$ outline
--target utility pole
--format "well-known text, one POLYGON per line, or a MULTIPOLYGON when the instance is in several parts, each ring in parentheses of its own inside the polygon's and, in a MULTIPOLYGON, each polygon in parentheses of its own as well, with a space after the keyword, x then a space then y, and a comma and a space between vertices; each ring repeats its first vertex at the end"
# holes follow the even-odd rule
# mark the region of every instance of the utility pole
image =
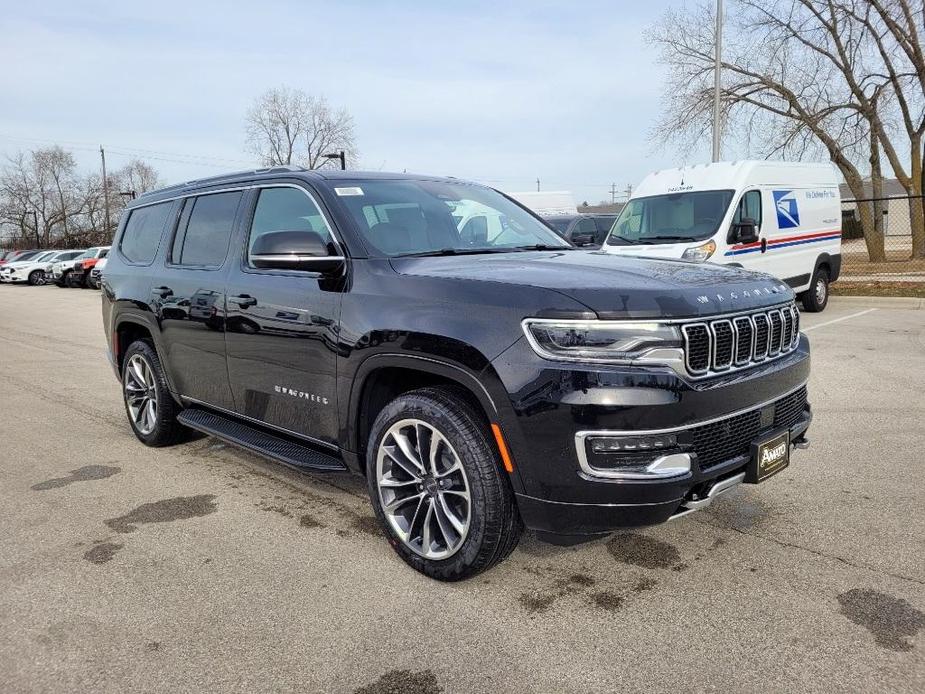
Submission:
POLYGON ((611 191, 611 204, 615 204, 616 192, 616 184, 612 182, 610 193, 611 191))
POLYGON ((100 149, 102 168, 102 175, 104 198, 104 213, 105 217, 104 222, 104 227, 107 239, 109 238, 110 222, 110 215, 109 196, 108 183, 106 171, 105 153, 102 145, 101 144, 100 149))
POLYGON ((631 198, 632 192, 632 185, 628 184, 625 192, 626 192, 627 201, 631 198))
MULTIPOLYGON (((36 248, 40 248, 40 240, 37 213, 38 212, 34 209, 30 210, 27 210, 25 214, 31 213, 32 216, 36 242, 36 248)), ((23 221, 24 223, 25 216, 24 214, 23 221)))
POLYGON ((540 190, 540 180, 538 177, 536 180, 537 190, 538 193, 540 190))
POLYGON ((714 90, 713 125, 712 161, 717 163, 720 159, 721 89, 722 34, 723 18, 723 0, 716 0, 715 52, 714 71, 714 90))

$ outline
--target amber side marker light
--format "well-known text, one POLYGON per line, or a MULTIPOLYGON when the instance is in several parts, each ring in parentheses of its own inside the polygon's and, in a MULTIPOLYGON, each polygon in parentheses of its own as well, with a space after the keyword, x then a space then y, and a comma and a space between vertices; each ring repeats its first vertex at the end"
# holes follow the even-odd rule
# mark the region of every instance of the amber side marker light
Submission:
POLYGON ((505 470, 509 473, 513 473, 514 470, 509 453, 500 428, 498 424, 492 423, 491 426, 495 439, 499 449, 505 470))

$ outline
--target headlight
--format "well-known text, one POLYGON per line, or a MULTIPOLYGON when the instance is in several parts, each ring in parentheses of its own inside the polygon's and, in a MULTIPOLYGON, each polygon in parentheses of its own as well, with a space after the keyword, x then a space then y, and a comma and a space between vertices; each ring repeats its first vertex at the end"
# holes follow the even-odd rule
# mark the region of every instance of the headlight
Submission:
POLYGON ((698 262, 703 262, 707 260, 712 256, 716 249, 715 241, 711 240, 701 245, 686 249, 682 255, 682 259, 698 262))
POLYGON ((526 319, 523 324, 527 338, 534 350, 541 356, 549 359, 583 361, 629 362, 657 349, 682 347, 680 332, 675 326, 650 322, 592 321, 561 321, 537 319, 526 319))

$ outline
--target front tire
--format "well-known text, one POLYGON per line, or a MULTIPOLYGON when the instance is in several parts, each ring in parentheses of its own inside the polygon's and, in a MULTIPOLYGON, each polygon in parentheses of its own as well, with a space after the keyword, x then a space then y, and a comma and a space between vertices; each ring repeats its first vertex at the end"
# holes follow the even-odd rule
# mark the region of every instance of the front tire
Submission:
POLYGON ((820 312, 824 310, 827 304, 829 296, 829 274, 826 268, 820 266, 814 273, 809 288, 801 295, 801 299, 804 309, 808 312, 820 312))
POLYGON ((46 284, 46 280, 44 271, 40 270, 35 270, 29 274, 27 282, 31 286, 40 286, 46 284))
POLYGON ((376 515, 393 548, 405 562, 418 571, 436 580, 453 581, 468 578, 489 568, 506 557, 515 547, 523 529, 511 488, 485 424, 469 404, 449 388, 425 388, 399 396, 381 411, 373 425, 367 449, 367 475, 369 492, 376 515))
POLYGON ((181 409, 171 395, 161 363, 152 343, 139 339, 131 344, 125 354, 122 371, 123 400, 131 428, 138 439, 148 446, 161 447, 180 442, 187 430, 175 420, 181 409))

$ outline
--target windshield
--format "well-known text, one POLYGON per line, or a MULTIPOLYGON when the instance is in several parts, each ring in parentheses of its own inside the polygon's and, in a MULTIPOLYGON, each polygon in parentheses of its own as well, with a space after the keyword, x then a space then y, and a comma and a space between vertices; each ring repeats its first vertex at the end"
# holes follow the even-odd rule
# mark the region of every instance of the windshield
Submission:
POLYGON ((390 257, 417 255, 464 254, 553 249, 569 249, 573 248, 531 214, 496 191, 474 185, 429 181, 403 180, 364 180, 338 183, 334 190, 350 212, 370 249, 390 257))
POLYGON ((75 258, 77 260, 87 259, 91 258, 95 258, 99 248, 94 247, 86 250, 75 258))
POLYGON ((612 227, 606 243, 611 245, 688 242, 708 239, 716 233, 732 199, 733 191, 728 190, 679 193, 638 198, 629 201, 612 227))

